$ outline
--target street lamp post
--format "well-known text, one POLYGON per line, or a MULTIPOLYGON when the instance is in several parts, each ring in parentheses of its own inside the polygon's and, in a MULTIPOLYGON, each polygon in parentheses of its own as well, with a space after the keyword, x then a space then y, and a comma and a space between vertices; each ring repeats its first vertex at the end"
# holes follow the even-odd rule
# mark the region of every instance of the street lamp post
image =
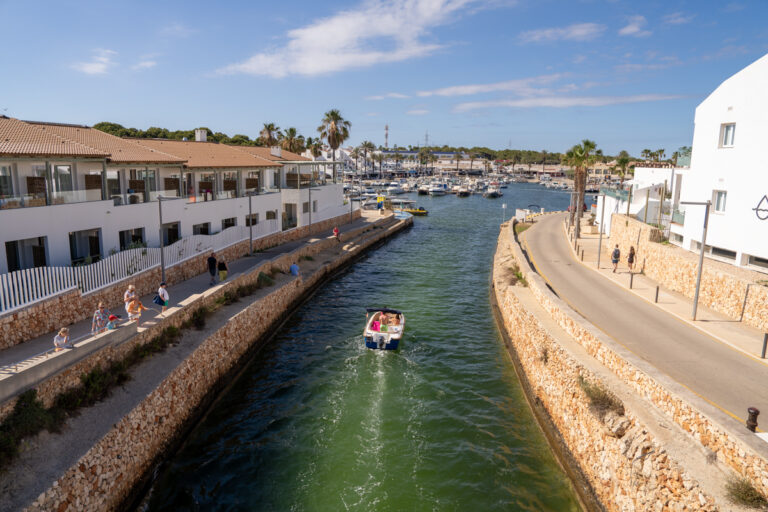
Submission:
POLYGON ((600 266, 601 252, 602 247, 603 227, 605 204, 606 196, 604 192, 600 194, 602 198, 601 216, 600 220, 599 235, 598 251, 597 260, 597 267, 599 270, 600 266))
POLYGON ((252 233, 253 227, 252 204, 252 197, 255 191, 250 191, 248 194, 249 215, 248 219, 249 229, 249 255, 253 256, 253 238, 252 233))
POLYGON ((698 300, 699 299, 700 283, 702 274, 704 255, 706 244, 706 240, 708 224, 708 220, 711 203, 711 201, 707 201, 705 202, 679 202, 683 205, 694 205, 705 206, 705 212, 703 226, 703 231, 700 249, 700 254, 698 272, 697 276, 695 294, 693 302, 692 319, 696 320, 698 300))
POLYGON ((159 236, 160 248, 161 276, 161 282, 164 282, 166 277, 165 272, 164 241, 163 225, 162 210, 162 202, 164 198, 162 195, 158 195, 159 219, 159 236))

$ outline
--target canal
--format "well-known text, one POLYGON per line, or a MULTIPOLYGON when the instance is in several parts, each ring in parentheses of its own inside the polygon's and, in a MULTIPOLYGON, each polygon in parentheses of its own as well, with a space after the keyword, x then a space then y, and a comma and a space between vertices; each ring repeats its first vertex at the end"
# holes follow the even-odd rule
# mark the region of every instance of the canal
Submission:
POLYGON ((429 217, 415 219, 414 227, 372 252, 323 288, 291 318, 221 397, 172 458, 163 465, 141 507, 145 510, 404 511, 579 510, 575 495, 534 420, 498 334, 489 303, 489 274, 504 202, 508 218, 515 208, 536 204, 549 210, 566 208, 570 196, 529 184, 510 184, 501 199, 409 196, 429 210, 429 217), (399 353, 366 350, 361 342, 366 306, 384 306, 402 309, 406 315, 406 333, 399 353))

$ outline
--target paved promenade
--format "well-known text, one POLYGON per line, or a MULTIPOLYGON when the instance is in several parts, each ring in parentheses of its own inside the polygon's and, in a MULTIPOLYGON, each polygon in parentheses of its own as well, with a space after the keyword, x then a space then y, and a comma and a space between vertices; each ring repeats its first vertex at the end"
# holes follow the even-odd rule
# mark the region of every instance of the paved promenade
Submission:
MULTIPOLYGON (((603 250, 600 269, 596 268, 598 240, 596 235, 580 240, 578 258, 567 239, 563 227, 564 213, 539 217, 537 224, 523 233, 521 239, 535 267, 557 294, 594 325, 617 342, 731 417, 734 422, 730 428, 743 428, 747 407, 754 406, 768 414, 768 361, 760 358, 763 335, 755 329, 699 305, 696 323, 691 321, 692 301, 677 293, 660 288, 658 305, 654 302, 657 283, 642 275, 634 274, 633 289, 629 290, 630 277, 624 256, 618 272, 613 274, 609 253, 603 250), (582 247, 584 251, 584 263, 580 262, 582 247)), ((768 424, 764 416, 761 423, 768 424)))
MULTIPOLYGON (((261 265, 264 261, 274 258, 320 239, 332 236, 332 230, 323 232, 277 246, 250 256, 227 262, 230 276, 243 272, 261 265)), ((0 351, 0 367, 18 362, 53 348, 53 338, 57 332, 52 332, 0 351)), ((170 308, 183 307, 188 301, 209 288, 210 275, 206 273, 168 287, 170 298, 170 308)), ((160 315, 160 307, 152 302, 153 297, 157 294, 153 293, 140 298, 143 305, 151 309, 142 314, 142 327, 155 324, 160 315)), ((91 318, 69 325, 71 339, 83 341, 90 334, 92 322, 91 318)), ((341 234, 375 221, 378 218, 368 219, 364 217, 339 227, 341 234)), ((106 304, 111 313, 121 316, 123 321, 128 319, 122 302, 117 304, 106 304)), ((207 258, 209 253, 199 255, 200 258, 207 258)), ((126 280, 126 287, 131 282, 126 280)))

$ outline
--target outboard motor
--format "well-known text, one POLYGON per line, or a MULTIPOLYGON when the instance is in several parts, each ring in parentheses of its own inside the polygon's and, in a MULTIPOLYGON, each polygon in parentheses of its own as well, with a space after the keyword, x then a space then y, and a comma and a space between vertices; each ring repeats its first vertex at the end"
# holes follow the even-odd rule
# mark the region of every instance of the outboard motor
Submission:
POLYGON ((377 348, 380 349, 384 349, 384 347, 386 344, 386 340, 384 336, 383 335, 379 335, 377 338, 377 348))

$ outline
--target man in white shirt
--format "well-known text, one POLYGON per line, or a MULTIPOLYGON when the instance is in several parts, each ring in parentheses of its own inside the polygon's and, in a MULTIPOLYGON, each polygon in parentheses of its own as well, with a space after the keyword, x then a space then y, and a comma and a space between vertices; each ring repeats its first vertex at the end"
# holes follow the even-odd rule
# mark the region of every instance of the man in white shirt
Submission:
POLYGON ((163 302, 162 307, 162 314, 166 311, 169 304, 169 294, 166 288, 167 284, 166 282, 161 282, 157 293, 160 298, 163 302))

